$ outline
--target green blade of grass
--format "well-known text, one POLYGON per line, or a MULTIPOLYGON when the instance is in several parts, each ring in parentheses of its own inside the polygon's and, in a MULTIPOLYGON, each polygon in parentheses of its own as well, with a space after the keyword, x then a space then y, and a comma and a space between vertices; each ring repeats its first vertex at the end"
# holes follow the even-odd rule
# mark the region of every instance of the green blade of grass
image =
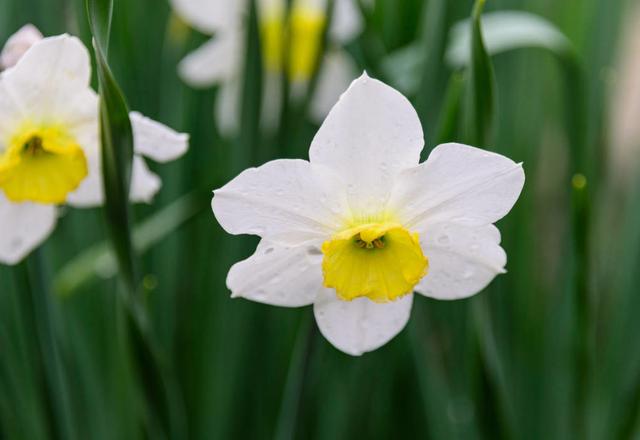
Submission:
POLYGON ((15 269, 19 283, 22 287, 20 294, 24 296, 23 300, 30 317, 25 322, 33 323, 38 355, 39 369, 44 378, 44 395, 50 411, 52 435, 55 439, 73 439, 77 438, 63 366, 60 356, 54 320, 54 313, 51 295, 42 264, 42 257, 38 249, 28 258, 27 262, 15 269))
POLYGON ((113 11, 113 0, 87 0, 86 5, 90 27, 93 36, 100 96, 100 131, 102 166, 107 224, 123 280, 129 290, 134 293, 137 289, 138 279, 135 266, 136 259, 134 255, 131 238, 131 217, 129 205, 129 199, 133 154, 133 137, 128 108, 121 90, 115 80, 107 62, 110 29, 113 11))
POLYGON ((467 137, 472 145, 486 147, 493 130, 493 123, 495 107, 495 80, 492 62, 486 49, 482 33, 481 22, 481 12, 486 0, 477 0, 474 6, 470 25, 471 29, 471 38, 469 74, 467 101, 467 137))
MULTIPOLYGON (((118 263, 114 254, 107 242, 101 242, 90 247, 73 259, 60 269, 54 281, 54 291, 61 296, 71 296, 92 280, 96 278, 111 278, 117 273, 118 263)), ((144 221, 133 229, 133 243, 136 250, 139 254, 143 254, 174 232, 197 214, 203 210, 203 203, 204 198, 195 193, 189 193, 169 205, 144 221)))

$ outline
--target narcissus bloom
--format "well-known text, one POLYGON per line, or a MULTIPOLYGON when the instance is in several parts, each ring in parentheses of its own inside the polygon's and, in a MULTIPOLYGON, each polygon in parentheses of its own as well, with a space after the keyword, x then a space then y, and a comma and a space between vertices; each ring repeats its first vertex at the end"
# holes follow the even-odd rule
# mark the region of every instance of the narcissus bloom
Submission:
MULTIPOLYGON (((98 97, 89 85, 91 69, 89 53, 83 44, 75 37, 63 35, 38 40, 32 37, 30 44, 15 45, 11 42, 28 40, 17 35, 4 49, 1 57, 6 68, 0 76, 0 263, 15 264, 46 239, 54 227, 57 215, 56 206, 66 203, 73 206, 88 207, 100 205, 104 198, 101 172, 98 113, 98 97)), ((133 166, 131 198, 135 202, 150 201, 161 185, 159 177, 149 171, 142 156, 163 162, 177 158, 187 150, 188 137, 134 112, 131 115, 136 153, 133 166)), ((33 36, 33 28, 24 28, 19 32, 29 32, 33 36)))
MULTIPOLYGON (((179 66, 179 72, 184 81, 194 87, 205 87, 217 84, 222 86, 217 102, 216 116, 220 127, 226 134, 232 134, 237 128, 246 34, 245 22, 249 2, 245 0, 172 0, 172 5, 179 16, 198 30, 214 37, 183 60, 179 66)), ((258 0, 258 13, 265 75, 262 117, 263 127, 268 128, 276 124, 280 106, 282 72, 286 73, 297 95, 303 94, 315 70, 317 58, 321 49, 323 32, 328 22, 326 15, 326 0, 294 0, 288 17, 286 10, 286 0, 258 0), (285 51, 286 41, 291 42, 285 51)), ((355 64, 347 53, 339 48, 342 44, 354 38, 362 29, 362 19, 355 0, 336 0, 329 35, 329 47, 319 74, 318 87, 310 108, 311 115, 320 121, 324 118, 341 93, 358 74, 355 64)))
POLYGON ((359 355, 385 344, 405 326, 410 314, 414 291, 429 297, 446 300, 468 297, 482 290, 496 275, 504 272, 506 256, 500 245, 500 233, 493 223, 507 214, 518 198, 524 183, 523 167, 504 156, 461 144, 450 143, 437 146, 424 163, 418 163, 423 144, 421 124, 412 106, 400 93, 365 74, 351 85, 331 111, 310 146, 310 161, 285 159, 277 160, 246 170, 222 188, 215 191, 212 205, 215 216, 224 229, 231 234, 254 234, 262 238, 255 254, 231 267, 227 280, 232 295, 268 304, 291 307, 313 304, 316 320, 323 335, 337 348, 352 355, 359 355))

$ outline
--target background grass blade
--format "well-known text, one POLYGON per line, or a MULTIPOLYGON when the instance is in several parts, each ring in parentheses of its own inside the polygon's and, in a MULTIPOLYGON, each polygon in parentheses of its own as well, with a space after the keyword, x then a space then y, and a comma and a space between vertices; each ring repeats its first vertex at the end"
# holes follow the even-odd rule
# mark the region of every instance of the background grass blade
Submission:
POLYGON ((485 47, 481 26, 481 13, 486 0, 477 0, 473 9, 471 23, 471 39, 468 89, 467 98, 467 138, 472 145, 487 147, 493 128, 493 124, 495 104, 495 79, 492 62, 485 47))
POLYGON ((44 380, 43 390, 47 404, 51 428, 50 436, 56 439, 76 439, 76 422, 73 417, 72 407, 69 398, 68 385, 63 362, 60 356, 55 323, 55 315, 44 267, 43 269, 40 252, 36 251, 28 260, 15 270, 22 288, 19 294, 24 296, 23 301, 25 311, 29 315, 26 321, 33 325, 38 349, 37 368, 44 380))

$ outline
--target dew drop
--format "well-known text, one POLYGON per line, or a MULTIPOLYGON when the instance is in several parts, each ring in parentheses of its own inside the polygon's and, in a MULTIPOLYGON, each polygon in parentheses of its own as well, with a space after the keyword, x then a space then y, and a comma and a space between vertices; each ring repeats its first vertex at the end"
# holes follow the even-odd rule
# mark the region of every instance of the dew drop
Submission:
POLYGON ((15 250, 21 247, 23 243, 23 239, 20 237, 16 237, 12 239, 10 243, 10 247, 15 250))
POLYGON ((267 294, 265 290, 262 289, 258 289, 255 293, 254 295, 256 299, 262 299, 266 298, 267 294))
POLYGON ((271 254, 274 250, 274 248, 272 247, 270 247, 268 248, 264 251, 265 256, 266 255, 271 254))
POLYGON ((444 245, 446 245, 450 243, 450 239, 448 235, 447 234, 443 234, 439 236, 437 240, 439 244, 444 245))

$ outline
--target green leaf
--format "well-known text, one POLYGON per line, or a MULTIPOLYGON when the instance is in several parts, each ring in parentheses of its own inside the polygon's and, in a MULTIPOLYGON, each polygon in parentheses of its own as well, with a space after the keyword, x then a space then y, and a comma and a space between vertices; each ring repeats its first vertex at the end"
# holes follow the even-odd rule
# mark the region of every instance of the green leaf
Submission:
POLYGON ((108 42, 114 3, 110 0, 87 0, 86 4, 90 27, 93 36, 100 96, 100 128, 102 165, 105 199, 105 210, 108 227, 123 279, 128 289, 135 292, 137 285, 137 276, 135 266, 135 259, 131 239, 131 218, 129 206, 129 199, 133 154, 133 137, 128 108, 123 95, 107 63, 108 42))
POLYGON ((473 145, 486 147, 492 132, 495 104, 495 78, 492 63, 484 43, 481 25, 481 12, 486 0, 477 0, 473 10, 470 26, 471 38, 470 55, 471 63, 469 67, 469 79, 467 99, 467 139, 473 145))
MULTIPOLYGON (((68 296, 73 294, 80 288, 95 278, 110 278, 116 275, 118 266, 117 259, 107 242, 101 242, 84 251, 68 263, 58 272, 54 285, 56 293, 62 296, 68 296)), ((201 198, 194 193, 190 193, 175 201, 140 224, 133 230, 133 240, 136 251, 142 254, 167 237, 202 210, 201 198)))

